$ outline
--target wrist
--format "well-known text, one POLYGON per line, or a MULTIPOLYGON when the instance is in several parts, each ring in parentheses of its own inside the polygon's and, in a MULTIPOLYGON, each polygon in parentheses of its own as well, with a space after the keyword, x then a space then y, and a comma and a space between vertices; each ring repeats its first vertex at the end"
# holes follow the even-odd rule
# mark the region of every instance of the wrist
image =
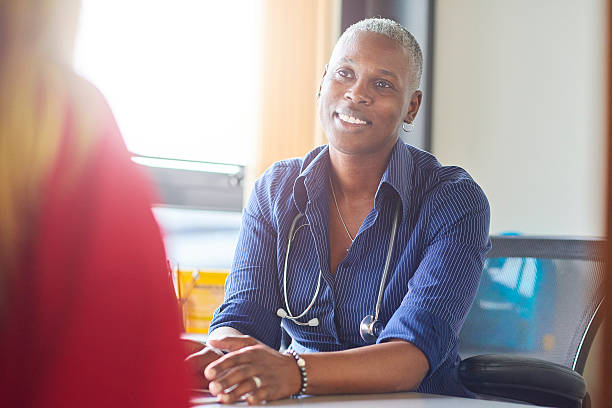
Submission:
POLYGON ((306 362, 298 353, 293 350, 289 349, 283 353, 292 360, 292 364, 297 368, 299 377, 298 378, 298 387, 292 389, 296 391, 292 393, 292 396, 296 397, 300 395, 305 394, 307 389, 308 383, 308 378, 306 368, 306 362))
POLYGON ((296 360, 292 355, 285 352, 282 356, 286 359, 290 374, 287 375, 288 387, 287 395, 290 396, 296 395, 300 391, 301 387, 301 374, 299 368, 296 364, 296 360))

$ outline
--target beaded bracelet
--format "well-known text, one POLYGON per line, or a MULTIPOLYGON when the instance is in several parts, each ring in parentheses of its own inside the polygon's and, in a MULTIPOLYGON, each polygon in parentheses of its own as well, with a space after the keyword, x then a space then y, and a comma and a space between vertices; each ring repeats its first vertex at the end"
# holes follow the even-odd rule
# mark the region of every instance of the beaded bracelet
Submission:
POLYGON ((291 355, 295 359, 301 375, 301 385, 300 389, 297 393, 292 396, 295 397, 305 394, 306 388, 307 388, 308 380, 306 370, 306 362, 298 353, 291 349, 285 351, 285 355, 291 355))

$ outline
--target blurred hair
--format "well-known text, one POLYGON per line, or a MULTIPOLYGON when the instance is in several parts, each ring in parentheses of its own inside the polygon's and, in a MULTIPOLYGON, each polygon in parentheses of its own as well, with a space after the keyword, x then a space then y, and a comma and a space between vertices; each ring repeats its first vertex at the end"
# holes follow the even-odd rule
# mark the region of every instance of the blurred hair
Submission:
POLYGON ((91 113, 95 108, 83 94, 91 91, 82 87, 84 81, 78 81, 69 67, 80 8, 79 0, 0 0, 0 103, 0 301, 5 295, 2 290, 8 274, 12 274, 19 261, 28 238, 36 229, 37 214, 44 180, 51 170, 64 134, 68 131, 75 133, 77 157, 83 156, 91 141, 91 131, 95 118, 91 113))
POLYGON ((412 34, 400 24, 393 19, 379 18, 370 18, 359 21, 355 23, 346 29, 338 41, 339 43, 359 32, 371 32, 384 35, 398 43, 407 50, 411 60, 412 67, 411 71, 413 76, 411 85, 416 89, 419 87, 423 68, 423 58, 421 49, 418 43, 412 34))

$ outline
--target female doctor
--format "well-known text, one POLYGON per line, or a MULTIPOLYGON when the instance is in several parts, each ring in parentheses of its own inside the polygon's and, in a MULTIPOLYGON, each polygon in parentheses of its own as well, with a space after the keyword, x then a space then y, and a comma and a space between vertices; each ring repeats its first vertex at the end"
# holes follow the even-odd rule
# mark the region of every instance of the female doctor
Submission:
POLYGON ((226 286, 225 303, 216 311, 206 349, 189 357, 202 386, 207 386, 223 402, 233 402, 245 396, 250 405, 300 394, 362 393, 416 390, 431 393, 471 396, 458 381, 458 334, 475 295, 489 241, 489 205, 482 191, 462 168, 442 166, 433 156, 397 140, 400 127, 411 127, 423 97, 418 89, 422 67, 422 53, 413 36, 398 23, 384 19, 366 19, 348 28, 336 44, 320 86, 319 117, 329 142, 301 158, 277 162, 257 182, 244 213, 235 259, 226 286), (280 353, 281 324, 292 340, 287 352, 280 353))

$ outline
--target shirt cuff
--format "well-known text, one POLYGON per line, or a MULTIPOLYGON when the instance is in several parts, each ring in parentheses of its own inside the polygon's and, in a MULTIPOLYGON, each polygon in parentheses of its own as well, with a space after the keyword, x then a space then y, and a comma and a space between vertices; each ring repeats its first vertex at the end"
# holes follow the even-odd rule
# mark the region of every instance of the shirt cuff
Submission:
POLYGON ((419 308, 402 306, 396 311, 388 322, 377 341, 378 344, 393 339, 398 339, 407 341, 413 344, 423 352, 427 359, 429 364, 429 370, 426 377, 437 370, 446 360, 450 352, 457 343, 457 337, 453 332, 450 326, 444 321, 425 309, 419 308))
POLYGON ((262 342, 275 349, 279 349, 281 339, 280 318, 273 313, 263 308, 257 303, 246 300, 232 301, 225 303, 216 310, 208 332, 210 333, 218 327, 231 327, 262 342))

